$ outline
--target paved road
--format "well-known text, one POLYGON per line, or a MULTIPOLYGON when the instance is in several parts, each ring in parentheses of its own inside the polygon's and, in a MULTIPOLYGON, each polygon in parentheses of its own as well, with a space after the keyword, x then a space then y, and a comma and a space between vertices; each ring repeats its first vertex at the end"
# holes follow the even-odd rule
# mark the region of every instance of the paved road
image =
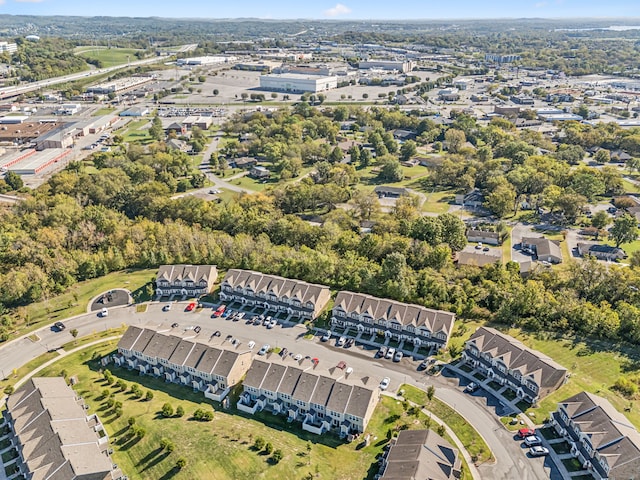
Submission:
POLYGON ((323 343, 317 338, 306 341, 303 337, 307 330, 303 327, 277 327, 271 330, 259 326, 247 325, 242 321, 234 322, 219 318, 211 319, 211 308, 193 312, 184 312, 186 303, 175 303, 169 312, 162 312, 162 304, 150 304, 146 313, 135 313, 135 307, 118 307, 109 309, 109 317, 101 318, 94 313, 79 316, 65 321, 66 331, 56 332, 47 327, 36 332, 40 339, 37 343, 26 338, 18 339, 0 348, 0 369, 3 376, 9 375, 12 369, 17 368, 48 350, 73 340, 69 332, 73 328, 78 329, 80 337, 99 331, 120 326, 124 323, 142 326, 163 323, 168 325, 177 321, 179 330, 198 325, 202 327, 200 337, 208 339, 213 331, 221 330, 221 340, 231 334, 241 342, 240 349, 251 340, 256 342, 255 352, 266 342, 273 347, 285 347, 292 352, 319 358, 321 367, 330 368, 343 359, 354 370, 354 375, 369 376, 376 382, 386 376, 391 378, 391 389, 397 389, 401 383, 410 383, 423 387, 433 383, 436 387, 436 395, 462 414, 482 435, 497 459, 497 463, 481 465, 479 470, 484 480, 542 480, 560 478, 554 476, 544 464, 545 460, 527 458, 524 450, 503 427, 484 398, 463 394, 456 378, 432 377, 416 371, 417 363, 405 358, 399 363, 373 358, 375 351, 356 347, 349 349, 335 347, 334 341, 323 343))

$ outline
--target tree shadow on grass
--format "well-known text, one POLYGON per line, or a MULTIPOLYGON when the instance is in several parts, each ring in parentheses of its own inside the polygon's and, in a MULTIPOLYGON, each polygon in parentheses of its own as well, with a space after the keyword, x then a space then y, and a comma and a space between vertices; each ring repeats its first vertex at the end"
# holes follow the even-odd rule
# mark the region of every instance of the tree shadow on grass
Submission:
POLYGON ((156 456, 160 454, 163 450, 161 447, 158 447, 151 451, 137 462, 136 465, 137 466, 141 465, 150 461, 156 456))
POLYGON ((137 444, 141 439, 135 436, 127 440, 120 446, 119 450, 124 451, 125 451, 131 448, 137 444))
POLYGON ((171 452, 166 451, 160 455, 157 456, 142 469, 141 472, 143 472, 154 467, 163 461, 169 456, 171 452))
POLYGON ((157 480, 167 480, 171 479, 177 475, 181 470, 181 469, 176 466, 175 466, 170 470, 168 471, 161 477, 157 480))

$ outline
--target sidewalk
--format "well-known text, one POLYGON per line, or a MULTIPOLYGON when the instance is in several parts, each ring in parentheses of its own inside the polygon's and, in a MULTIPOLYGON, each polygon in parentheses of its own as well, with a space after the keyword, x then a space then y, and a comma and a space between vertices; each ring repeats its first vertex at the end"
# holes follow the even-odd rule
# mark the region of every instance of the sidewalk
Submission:
POLYGON ((447 364, 445 368, 447 368, 459 375, 464 377, 477 384, 496 398, 503 404, 511 408, 513 411, 518 412, 518 418, 523 421, 529 428, 535 429, 537 426, 528 416, 521 412, 521 411, 513 401, 509 400, 488 386, 489 380, 481 381, 477 379, 477 378, 452 364, 447 364))
MULTIPOLYGON (((448 426, 445 422, 424 407, 421 412, 428 416, 434 421, 440 425, 443 425, 447 434, 451 437, 463 457, 467 463, 471 475, 474 480, 480 480, 481 477, 469 454, 459 438, 457 436, 448 426)), ((401 401, 405 401, 404 397, 402 397, 390 392, 383 392, 382 394, 401 401)), ((419 405, 409 400, 405 400, 412 406, 419 406, 419 405)))

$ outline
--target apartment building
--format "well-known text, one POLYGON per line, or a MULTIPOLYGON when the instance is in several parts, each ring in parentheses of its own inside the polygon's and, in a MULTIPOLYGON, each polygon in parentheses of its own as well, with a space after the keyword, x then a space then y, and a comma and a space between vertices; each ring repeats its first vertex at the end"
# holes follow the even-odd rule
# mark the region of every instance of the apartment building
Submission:
POLYGON ((252 414, 264 410, 287 416, 288 420, 301 422, 304 430, 320 435, 332 430, 343 436, 364 432, 380 397, 380 391, 377 384, 367 377, 363 379, 357 378, 352 374, 345 377, 342 370, 320 371, 309 361, 298 362, 289 358, 282 359, 273 356, 267 360, 255 359, 243 382, 243 392, 237 405, 239 410, 252 414))
POLYGON ((0 432, 4 430, 4 425, 8 426, 8 433, 0 434, 0 440, 8 439, 18 455, 15 459, 3 452, 2 462, 2 472, 12 472, 24 479, 111 480, 125 478, 121 471, 114 465, 108 453, 109 439, 97 415, 87 413, 85 403, 66 383, 63 377, 46 378, 36 377, 29 380, 8 397, 5 411, 2 415, 3 423, 0 427, 0 432))
POLYGON ((563 367, 542 353, 528 348, 519 341, 492 328, 481 327, 467 340, 462 359, 492 380, 513 390, 518 398, 534 403, 556 390, 565 383, 567 376, 567 369, 563 367))
POLYGON ((408 304, 363 294, 346 291, 342 291, 337 294, 332 312, 331 322, 333 326, 354 328, 359 332, 369 334, 379 333, 394 340, 407 342, 420 346, 432 347, 437 349, 444 348, 447 344, 450 337, 455 319, 455 314, 450 312, 429 309, 423 306, 408 304))
POLYGON ((235 301, 247 306, 259 306, 265 309, 285 313, 293 317, 304 319, 315 319, 327 304, 330 298, 330 292, 329 287, 281 277, 248 270, 230 269, 221 283, 220 297, 222 301, 231 302, 235 301))
POLYGON ((196 391, 203 392, 205 397, 221 402, 235 384, 239 383, 251 364, 251 351, 243 349, 239 350, 227 342, 223 342, 217 338, 201 337, 192 330, 179 333, 170 328, 162 327, 142 327, 130 326, 118 343, 118 352, 114 359, 116 365, 137 370, 141 373, 163 378, 167 381, 192 387, 196 391))
POLYGON ((206 294, 210 292, 217 278, 217 269, 215 265, 163 265, 159 267, 156 279, 156 294, 159 296, 179 295, 192 297, 206 294))
POLYGON ((391 443, 382 460, 380 480, 398 480, 417 479, 440 480, 451 480, 461 478, 462 466, 458 450, 453 447, 450 443, 431 430, 404 430, 399 433, 397 438, 391 443))
POLYGON ((559 403, 557 411, 552 414, 551 423, 557 432, 564 437, 571 447, 571 453, 596 480, 627 480, 638 477, 640 470, 640 434, 626 417, 615 409, 606 399, 587 392, 581 392, 559 403))

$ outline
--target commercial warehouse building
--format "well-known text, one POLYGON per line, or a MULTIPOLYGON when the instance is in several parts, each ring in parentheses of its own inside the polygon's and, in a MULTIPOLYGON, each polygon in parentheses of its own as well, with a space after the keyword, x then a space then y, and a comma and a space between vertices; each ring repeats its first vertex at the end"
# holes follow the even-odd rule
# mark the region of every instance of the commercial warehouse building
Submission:
POLYGON ((260 76, 260 88, 265 90, 298 93, 310 92, 315 93, 326 91, 337 88, 337 77, 333 76, 305 75, 299 74, 270 74, 260 76))
POLYGON ((398 71, 404 73, 412 71, 415 66, 415 63, 411 61, 403 61, 381 60, 371 60, 369 61, 359 62, 358 67, 359 69, 364 70, 377 69, 393 71, 398 71))

